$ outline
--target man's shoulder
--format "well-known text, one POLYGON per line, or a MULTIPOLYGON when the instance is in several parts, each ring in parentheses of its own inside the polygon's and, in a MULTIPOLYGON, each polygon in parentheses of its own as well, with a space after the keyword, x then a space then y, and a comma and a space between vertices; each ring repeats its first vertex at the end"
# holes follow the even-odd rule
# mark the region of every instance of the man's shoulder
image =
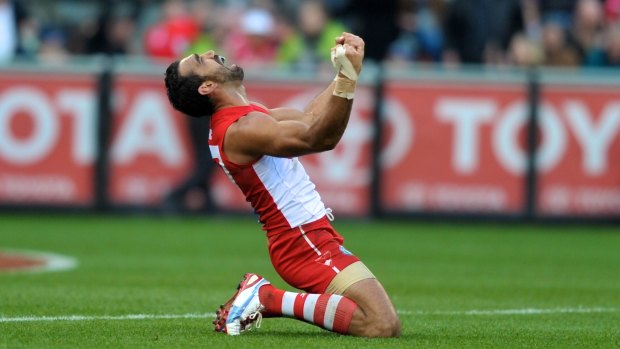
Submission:
POLYGON ((232 123, 228 129, 228 133, 238 133, 242 135, 254 134, 259 132, 267 127, 273 127, 273 123, 275 120, 269 114, 259 111, 254 110, 249 112, 232 123))
POLYGON ((226 130, 224 142, 226 143, 224 147, 226 154, 231 161, 237 164, 248 164, 254 162, 259 157, 263 155, 260 150, 262 145, 270 138, 269 134, 274 126, 275 120, 269 115, 259 111, 250 111, 230 125, 226 130))
POLYGON ((270 114, 260 111, 255 110, 251 111, 242 117, 238 119, 235 123, 238 127, 261 127, 265 125, 269 125, 269 123, 275 121, 270 114))
POLYGON ((249 103, 255 108, 253 109, 257 110, 262 111, 266 113, 269 113, 269 108, 268 108, 264 105, 260 103, 253 101, 249 103))

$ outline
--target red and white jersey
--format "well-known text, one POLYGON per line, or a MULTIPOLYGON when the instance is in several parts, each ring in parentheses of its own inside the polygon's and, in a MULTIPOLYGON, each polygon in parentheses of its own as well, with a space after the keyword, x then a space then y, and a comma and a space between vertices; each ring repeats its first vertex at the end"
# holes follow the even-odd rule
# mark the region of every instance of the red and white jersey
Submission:
POLYGON ((229 126, 252 111, 257 111, 269 114, 269 111, 256 105, 223 108, 217 111, 211 118, 211 128, 209 138, 209 147, 214 161, 219 164, 231 181, 239 187, 258 215, 265 231, 273 233, 294 228, 318 220, 326 215, 325 206, 302 165, 297 158, 282 158, 265 155, 260 157, 252 163, 242 165, 231 162, 226 156, 223 150, 224 137, 229 126))

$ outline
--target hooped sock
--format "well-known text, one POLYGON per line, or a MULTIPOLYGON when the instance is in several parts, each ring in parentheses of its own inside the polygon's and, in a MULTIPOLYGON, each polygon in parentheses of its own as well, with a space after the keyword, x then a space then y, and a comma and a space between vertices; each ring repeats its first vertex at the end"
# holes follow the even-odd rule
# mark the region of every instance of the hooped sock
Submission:
POLYGON ((332 294, 316 294, 298 293, 280 290, 270 285, 264 285, 259 290, 259 297, 261 304, 266 308, 262 315, 265 317, 280 317, 278 316, 290 317, 314 324, 328 330, 343 334, 347 334, 355 309, 358 307, 356 303, 344 296, 332 294))

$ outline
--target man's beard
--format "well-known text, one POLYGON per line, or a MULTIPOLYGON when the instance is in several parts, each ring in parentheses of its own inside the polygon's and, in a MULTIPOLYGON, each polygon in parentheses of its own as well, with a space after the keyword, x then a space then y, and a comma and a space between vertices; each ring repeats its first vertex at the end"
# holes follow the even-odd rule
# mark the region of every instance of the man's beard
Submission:
POLYGON ((223 83, 228 82, 232 82, 237 81, 242 82, 244 78, 244 70, 240 67, 235 65, 234 68, 228 68, 222 65, 218 72, 218 80, 223 83))
POLYGON ((243 81, 244 77, 244 73, 243 69, 239 66, 235 66, 235 67, 231 69, 227 69, 229 72, 229 80, 227 81, 243 81))

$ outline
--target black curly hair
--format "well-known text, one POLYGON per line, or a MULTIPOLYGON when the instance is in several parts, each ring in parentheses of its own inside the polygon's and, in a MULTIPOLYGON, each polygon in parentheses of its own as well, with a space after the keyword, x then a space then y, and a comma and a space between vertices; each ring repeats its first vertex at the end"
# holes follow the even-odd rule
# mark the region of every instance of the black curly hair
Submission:
POLYGON ((176 110, 193 117, 211 116, 214 112, 215 107, 210 97, 206 95, 201 95, 198 91, 199 86, 207 79, 196 74, 185 76, 181 76, 179 72, 179 61, 175 61, 167 67, 165 74, 165 84, 169 101, 176 110))

